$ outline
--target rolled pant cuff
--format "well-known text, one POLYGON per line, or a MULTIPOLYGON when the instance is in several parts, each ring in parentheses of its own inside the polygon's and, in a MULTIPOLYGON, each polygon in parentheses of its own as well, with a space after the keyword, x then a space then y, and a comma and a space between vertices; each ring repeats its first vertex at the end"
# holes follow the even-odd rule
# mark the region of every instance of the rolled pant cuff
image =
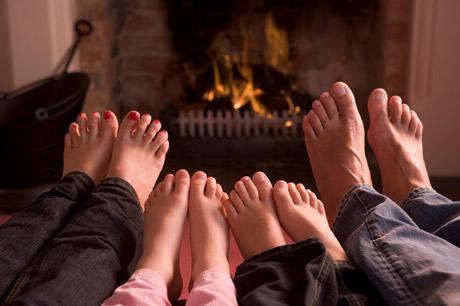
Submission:
POLYGON ((412 189, 409 194, 407 198, 403 202, 400 206, 404 209, 408 203, 409 203, 415 199, 416 198, 422 195, 427 194, 437 193, 433 188, 427 187, 417 187, 413 189, 412 189))

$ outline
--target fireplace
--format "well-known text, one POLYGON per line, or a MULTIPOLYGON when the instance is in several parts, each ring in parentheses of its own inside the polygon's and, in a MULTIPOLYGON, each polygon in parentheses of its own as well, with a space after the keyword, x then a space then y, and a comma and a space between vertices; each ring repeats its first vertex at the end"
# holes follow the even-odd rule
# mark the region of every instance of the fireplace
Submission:
POLYGON ((95 35, 82 46, 81 65, 92 77, 93 83, 87 103, 95 103, 103 97, 110 101, 109 107, 118 109, 120 115, 132 109, 151 112, 162 119, 171 135, 177 155, 209 159, 221 155, 245 159, 267 157, 276 160, 282 157, 304 156, 300 126, 304 114, 314 100, 334 82, 340 80, 347 82, 354 91, 362 114, 366 116, 365 102, 371 89, 378 86, 386 87, 394 94, 404 95, 406 53, 410 0, 327 0, 297 1, 227 0, 218 1, 178 0, 106 0, 102 1, 84 0, 79 2, 81 16, 92 20, 95 25, 95 35))

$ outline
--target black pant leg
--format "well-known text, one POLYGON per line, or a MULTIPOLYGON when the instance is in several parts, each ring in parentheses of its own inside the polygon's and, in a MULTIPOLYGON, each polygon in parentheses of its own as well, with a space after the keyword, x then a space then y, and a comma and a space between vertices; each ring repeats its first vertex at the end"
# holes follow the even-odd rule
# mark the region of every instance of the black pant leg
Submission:
POLYGON ((384 303, 377 292, 370 284, 364 274, 348 263, 342 262, 334 262, 328 255, 320 240, 313 238, 305 241, 272 249, 255 256, 247 260, 241 265, 237 269, 234 281, 237 291, 238 305, 270 305, 274 306, 289 305, 360 305, 384 303))
POLYGON ((30 266, 28 274, 24 276, 22 282, 18 283, 12 295, 8 299, 8 304, 17 305, 41 304, 46 305, 98 305, 111 295, 115 288, 127 280, 134 269, 142 250, 143 215, 134 189, 126 182, 117 178, 108 178, 96 187, 86 203, 74 216, 68 224, 49 242, 30 266))
POLYGON ((53 188, 49 191, 40 195, 38 199, 28 207, 14 214, 13 217, 0 227, 0 301, 3 300, 13 284, 25 267, 29 264, 45 243, 59 231, 66 223, 72 214, 81 202, 85 202, 95 186, 90 177, 83 173, 79 172, 73 172, 66 176, 53 188))

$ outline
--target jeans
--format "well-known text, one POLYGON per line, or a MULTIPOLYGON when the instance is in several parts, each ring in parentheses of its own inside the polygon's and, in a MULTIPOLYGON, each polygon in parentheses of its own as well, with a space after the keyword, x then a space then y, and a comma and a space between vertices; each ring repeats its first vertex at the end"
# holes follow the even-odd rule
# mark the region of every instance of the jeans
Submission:
POLYGON ((98 305, 110 295, 115 288, 127 280, 133 271, 142 251, 143 216, 135 191, 128 183, 118 178, 107 178, 95 187, 90 178, 83 173, 74 172, 66 176, 56 187, 40 196, 31 206, 15 215, 6 223, 0 227, 0 294, 3 304, 16 305, 44 304, 49 305, 98 305))
POLYGON ((273 306, 288 305, 374 305, 385 304, 383 300, 367 279, 363 272, 346 262, 336 262, 328 255, 320 239, 312 238, 307 240, 290 245, 281 246, 264 252, 246 260, 237 269, 234 280, 237 291, 238 305, 269 305, 273 306))
POLYGON ((460 250, 459 246, 460 202, 453 202, 427 188, 415 189, 401 207, 385 196, 378 193, 371 186, 361 185, 352 189, 345 197, 341 211, 334 227, 334 232, 344 248, 353 264, 364 271, 371 282, 390 305, 460 305, 460 250))

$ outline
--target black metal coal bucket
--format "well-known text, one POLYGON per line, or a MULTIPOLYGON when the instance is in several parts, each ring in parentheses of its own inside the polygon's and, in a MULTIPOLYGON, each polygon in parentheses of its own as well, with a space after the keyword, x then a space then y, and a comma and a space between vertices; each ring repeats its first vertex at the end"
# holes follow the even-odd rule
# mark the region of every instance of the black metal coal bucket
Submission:
POLYGON ((26 188, 59 180, 62 173, 63 138, 67 131, 69 125, 81 110, 90 81, 88 75, 81 73, 66 73, 69 65, 82 36, 90 35, 92 27, 89 22, 81 20, 75 23, 76 39, 67 56, 65 63, 64 71, 59 75, 41 80, 9 93, 3 93, 0 97, 0 189, 26 188))

